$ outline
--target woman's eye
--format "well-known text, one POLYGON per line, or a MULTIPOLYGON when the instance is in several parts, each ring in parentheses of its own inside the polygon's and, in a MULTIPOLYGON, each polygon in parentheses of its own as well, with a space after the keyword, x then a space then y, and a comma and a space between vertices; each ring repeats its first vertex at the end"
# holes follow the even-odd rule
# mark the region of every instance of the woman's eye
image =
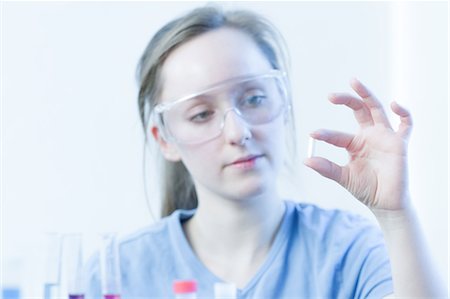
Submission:
POLYGON ((214 113, 214 111, 212 110, 206 110, 201 112, 200 112, 190 117, 190 121, 197 122, 202 122, 206 121, 210 119, 214 113))
POLYGON ((266 98, 266 96, 262 95, 254 95, 252 96, 246 97, 243 102, 243 105, 246 106, 253 107, 257 107, 262 105, 266 98))

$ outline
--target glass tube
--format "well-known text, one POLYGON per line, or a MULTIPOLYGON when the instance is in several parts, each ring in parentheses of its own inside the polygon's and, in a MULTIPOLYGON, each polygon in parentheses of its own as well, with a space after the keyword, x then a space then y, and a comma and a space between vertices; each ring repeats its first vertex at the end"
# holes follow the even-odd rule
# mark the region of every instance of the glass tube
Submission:
POLYGON ((105 233, 100 235, 101 242, 100 247, 100 264, 101 280, 102 292, 104 299, 120 299, 121 287, 120 267, 118 246, 117 237, 117 233, 105 233))
POLYGON ((69 299, 84 299, 84 294, 82 276, 82 238, 81 234, 68 234, 64 236, 64 256, 65 272, 67 280, 67 290, 69 299))
POLYGON ((230 283, 218 282, 214 284, 214 298, 217 299, 236 299, 237 297, 237 289, 235 285, 230 283))
POLYGON ((46 253, 45 268, 44 293, 43 299, 53 299, 59 297, 58 288, 60 283, 61 275, 62 235, 58 233, 46 233, 46 253))

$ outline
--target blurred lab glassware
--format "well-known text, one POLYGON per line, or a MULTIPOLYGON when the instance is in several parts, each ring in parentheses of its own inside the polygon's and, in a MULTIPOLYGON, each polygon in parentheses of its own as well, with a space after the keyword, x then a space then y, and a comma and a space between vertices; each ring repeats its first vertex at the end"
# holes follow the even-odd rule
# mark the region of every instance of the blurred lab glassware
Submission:
POLYGON ((64 235, 63 252, 64 259, 63 263, 67 286, 68 299, 83 299, 84 295, 82 275, 82 268, 83 264, 82 255, 82 238, 81 234, 75 233, 73 234, 68 234, 64 235))
POLYGON ((45 268, 44 293, 44 299, 53 299, 59 297, 59 287, 61 276, 62 240, 64 239, 60 233, 46 233, 46 244, 45 251, 46 249, 45 268))
POLYGON ((217 299, 236 299, 237 297, 237 289, 235 285, 230 283, 215 283, 214 286, 214 298, 217 299))
POLYGON ((177 280, 173 282, 173 290, 175 297, 175 299, 196 299, 197 297, 197 281, 195 280, 177 280))
POLYGON ((3 257, 2 263, 0 266, 3 276, 0 280, 0 298, 7 299, 18 299, 22 298, 23 290, 26 285, 24 282, 26 282, 23 269, 24 263, 24 257, 22 256, 15 255, 11 256, 3 257))
POLYGON ((120 265, 119 258, 119 249, 117 241, 117 233, 103 233, 100 236, 101 245, 100 243, 100 266, 101 280, 102 292, 104 299, 120 299, 121 287, 120 265))

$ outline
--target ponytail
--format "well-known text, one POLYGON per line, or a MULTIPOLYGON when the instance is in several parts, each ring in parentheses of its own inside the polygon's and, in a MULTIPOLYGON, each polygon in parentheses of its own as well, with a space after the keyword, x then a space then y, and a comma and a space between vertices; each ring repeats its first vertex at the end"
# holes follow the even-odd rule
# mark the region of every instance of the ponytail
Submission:
POLYGON ((174 211, 178 209, 196 209, 198 204, 196 191, 190 174, 182 162, 173 162, 165 160, 163 168, 164 173, 163 192, 162 196, 163 200, 162 205, 161 216, 164 217, 169 215, 174 211))

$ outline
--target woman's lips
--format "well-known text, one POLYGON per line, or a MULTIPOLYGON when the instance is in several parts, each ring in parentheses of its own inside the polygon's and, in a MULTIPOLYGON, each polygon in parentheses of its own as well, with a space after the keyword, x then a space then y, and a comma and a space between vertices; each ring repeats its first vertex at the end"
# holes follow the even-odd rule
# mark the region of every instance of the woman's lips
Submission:
POLYGON ((264 155, 249 155, 251 156, 244 157, 237 160, 227 165, 235 168, 244 169, 250 169, 254 167, 258 159, 262 157, 264 155))

